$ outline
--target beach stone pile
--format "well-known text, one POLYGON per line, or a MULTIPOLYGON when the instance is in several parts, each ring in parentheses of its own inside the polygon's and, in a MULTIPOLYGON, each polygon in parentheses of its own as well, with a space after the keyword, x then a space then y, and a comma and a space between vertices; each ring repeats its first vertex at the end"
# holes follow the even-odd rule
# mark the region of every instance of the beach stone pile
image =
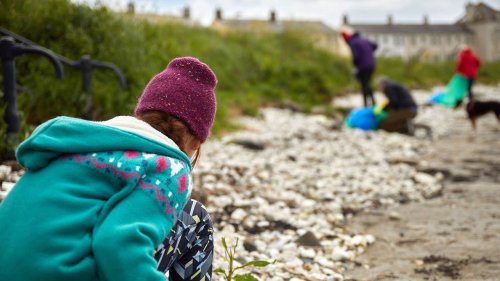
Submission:
MULTIPOLYGON (((216 141, 209 142, 203 146, 203 159, 194 171, 196 188, 208 194, 208 208, 216 224, 215 236, 217 241, 215 267, 227 268, 220 239, 223 237, 242 240, 237 249, 238 262, 242 264, 255 259, 277 260, 276 264, 253 270, 263 280, 343 280, 345 269, 357 263, 355 258, 377 239, 368 233, 353 233, 349 228, 349 217, 364 209, 429 199, 441 194, 444 175, 432 169, 432 164, 421 160, 421 154, 433 154, 432 140, 382 132, 365 132, 344 128, 336 121, 321 115, 306 115, 286 110, 267 108, 261 110, 260 117, 240 119, 242 130, 216 141)), ((470 125, 463 109, 453 110, 439 106, 421 107, 415 122, 429 126, 433 132, 433 141, 456 133, 470 132, 470 125)), ((480 86, 476 88, 477 97, 483 100, 497 99, 500 88, 480 86)), ((359 94, 338 99, 339 103, 352 108, 358 106, 361 99, 359 94)), ((431 94, 443 89, 436 89, 431 92, 413 91, 418 104, 426 103, 431 94)))
MULTIPOLYGON (((244 117, 238 120, 241 130, 218 139, 210 141, 203 145, 201 159, 193 173, 197 198, 203 198, 214 222, 216 247, 214 268, 228 269, 221 240, 224 236, 230 246, 239 238, 236 253, 236 266, 254 260, 277 261, 265 268, 251 268, 241 272, 253 273, 262 280, 282 281, 321 280, 337 281, 344 280, 345 269, 356 263, 356 257, 377 239, 368 233, 354 233, 349 227, 349 218, 362 210, 380 208, 387 205, 400 204, 432 198, 441 194, 443 174, 439 172, 427 173, 425 167, 430 166, 419 156, 433 152, 432 140, 382 132, 364 132, 343 127, 342 121, 321 115, 308 115, 284 109, 264 108, 257 117, 244 117)), ((432 127, 434 139, 445 137, 454 131, 450 129, 458 123, 469 127, 463 110, 452 110, 438 106, 421 108, 416 121, 432 127)), ((1 198, 5 196, 24 171, 12 165, 0 165, 1 198)), ((336 106, 355 107, 361 100, 359 95, 336 99, 336 106)), ((500 87, 477 87, 476 91, 486 97, 494 97, 496 92, 500 93, 500 87)), ((414 91, 417 101, 421 104, 428 99, 430 92, 414 91)), ((223 280, 222 276, 214 274, 214 280, 223 280)))
POLYGON ((9 163, 5 163, 4 165, 0 165, 0 201, 7 196, 8 192, 13 188, 15 184, 20 178, 24 174, 24 170, 15 162, 11 162, 9 163))
MULTIPOLYGON (((208 193, 208 208, 216 222, 216 237, 239 237, 243 242, 238 253, 244 263, 253 259, 278 260, 276 264, 258 272, 262 274, 270 273, 264 280, 290 280, 294 278, 304 278, 308 280, 340 280, 344 263, 351 261, 376 239, 372 235, 346 232, 346 224, 349 217, 366 208, 376 208, 388 204, 401 203, 433 197, 439 194, 442 188, 442 174, 431 175, 420 172, 413 166, 419 163, 419 156, 428 146, 427 142, 397 134, 378 132, 365 132, 347 129, 337 130, 333 120, 321 115, 312 116, 274 108, 262 109, 260 118, 242 118, 240 122, 244 130, 225 137, 219 141, 212 141, 203 146, 203 159, 195 169, 195 188, 199 188, 208 193)), ((223 247, 217 247, 218 253, 215 264, 224 267, 221 251, 223 247)))

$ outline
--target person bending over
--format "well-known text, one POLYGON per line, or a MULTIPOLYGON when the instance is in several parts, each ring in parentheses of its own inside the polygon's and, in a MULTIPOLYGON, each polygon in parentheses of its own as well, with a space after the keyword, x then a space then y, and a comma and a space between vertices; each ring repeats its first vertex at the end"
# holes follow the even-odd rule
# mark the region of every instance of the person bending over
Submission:
POLYGON ((382 91, 389 101, 385 108, 387 112, 387 117, 382 120, 379 126, 379 128, 389 132, 395 132, 408 133, 411 120, 415 118, 417 114, 418 108, 408 89, 399 83, 391 80, 384 76, 382 76, 377 79, 377 85, 380 91, 382 91))

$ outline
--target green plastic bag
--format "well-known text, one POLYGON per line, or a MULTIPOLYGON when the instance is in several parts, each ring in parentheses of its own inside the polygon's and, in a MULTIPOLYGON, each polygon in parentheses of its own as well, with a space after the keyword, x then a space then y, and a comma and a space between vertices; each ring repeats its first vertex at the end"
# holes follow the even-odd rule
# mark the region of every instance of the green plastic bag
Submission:
POLYGON ((446 90, 443 95, 439 100, 439 103, 445 106, 450 107, 455 107, 458 101, 462 100, 467 92, 468 86, 468 80, 466 77, 459 74, 455 74, 450 81, 447 86, 446 90))

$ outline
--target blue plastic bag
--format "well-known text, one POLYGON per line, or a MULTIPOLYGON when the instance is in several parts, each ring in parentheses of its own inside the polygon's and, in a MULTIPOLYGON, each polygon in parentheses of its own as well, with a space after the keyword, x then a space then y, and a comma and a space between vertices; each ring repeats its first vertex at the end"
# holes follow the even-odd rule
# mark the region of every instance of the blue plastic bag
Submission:
POLYGON ((379 127, 380 122, 385 116, 384 112, 378 115, 375 114, 373 107, 363 107, 356 109, 352 110, 347 117, 345 123, 348 127, 360 129, 366 131, 375 130, 379 127))

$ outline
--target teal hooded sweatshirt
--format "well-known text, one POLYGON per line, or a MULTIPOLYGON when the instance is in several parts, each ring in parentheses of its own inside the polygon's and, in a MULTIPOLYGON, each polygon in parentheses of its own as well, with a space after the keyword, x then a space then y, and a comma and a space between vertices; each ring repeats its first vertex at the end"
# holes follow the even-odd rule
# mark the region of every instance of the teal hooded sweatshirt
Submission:
POLYGON ((0 281, 46 281, 142 280, 155 281, 166 280, 164 274, 158 271, 153 255, 170 230, 191 192, 190 159, 169 139, 144 122, 131 117, 122 116, 103 122, 94 122, 66 117, 55 118, 39 126, 30 137, 19 146, 17 153, 18 161, 27 171, 0 205, 0 281))

